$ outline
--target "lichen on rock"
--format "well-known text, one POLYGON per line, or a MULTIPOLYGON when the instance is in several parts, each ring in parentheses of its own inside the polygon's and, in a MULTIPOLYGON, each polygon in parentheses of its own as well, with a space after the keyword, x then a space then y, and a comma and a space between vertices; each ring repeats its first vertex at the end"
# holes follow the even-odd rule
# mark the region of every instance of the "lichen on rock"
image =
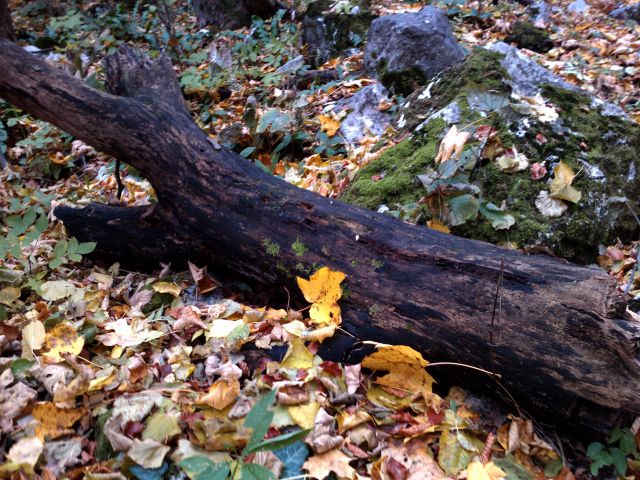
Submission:
POLYGON ((399 110, 395 122, 404 140, 383 152, 378 158, 360 170, 342 197, 347 202, 390 213, 420 223, 434 219, 447 222, 451 199, 461 195, 472 195, 480 208, 480 215, 469 214, 467 222, 457 225, 449 223, 452 232, 466 237, 523 247, 540 246, 550 249, 557 255, 576 261, 591 262, 598 253, 598 245, 612 243, 618 238, 626 241, 636 239, 640 229, 627 204, 634 208, 640 195, 639 160, 636 152, 640 151, 640 126, 620 116, 606 116, 607 105, 574 88, 566 89, 560 81, 545 82, 546 75, 541 83, 534 85, 538 93, 531 97, 515 94, 518 84, 507 72, 510 67, 502 53, 476 48, 464 62, 440 74, 430 84, 415 91, 399 110), (576 174, 571 185, 582 194, 578 203, 565 202, 567 210, 557 217, 546 217, 535 205, 541 191, 548 191, 554 177, 554 168, 562 161, 576 174), (453 123, 470 134, 456 173, 434 162, 440 143, 453 123), (530 164, 536 163, 536 171, 533 175, 528 169, 510 172, 503 170, 495 157, 515 154, 525 156, 530 164), (482 205, 491 205, 490 213, 512 215, 516 222, 508 228, 482 212, 482 205))

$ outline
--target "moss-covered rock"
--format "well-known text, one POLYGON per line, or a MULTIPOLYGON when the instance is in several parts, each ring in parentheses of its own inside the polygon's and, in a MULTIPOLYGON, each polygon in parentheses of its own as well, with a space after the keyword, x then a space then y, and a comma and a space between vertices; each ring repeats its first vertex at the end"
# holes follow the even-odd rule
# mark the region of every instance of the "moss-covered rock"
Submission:
POLYGON ((524 48, 541 53, 545 53, 552 49, 554 45, 548 33, 543 29, 536 27, 530 22, 523 21, 521 22, 516 22, 512 27, 510 34, 505 38, 505 42, 512 43, 520 48, 524 48))
POLYGON ((478 48, 461 64, 443 73, 427 86, 413 93, 398 114, 397 123, 402 135, 411 134, 361 170, 343 196, 345 201, 373 209, 379 209, 418 222, 435 219, 448 224, 455 234, 497 243, 515 244, 519 247, 542 246, 563 257, 588 263, 597 256, 598 245, 613 243, 618 237, 624 240, 637 239, 640 230, 626 203, 634 207, 640 195, 639 160, 637 153, 640 149, 640 126, 623 118, 603 115, 603 107, 585 94, 549 85, 541 86, 543 100, 512 95, 509 76, 501 65, 502 55, 478 48), (577 205, 564 200, 567 210, 559 217, 544 216, 535 204, 541 191, 550 191, 554 168, 561 161, 577 173, 572 185, 583 194, 577 205), (470 134, 459 161, 455 163, 436 164, 435 160, 441 141, 453 124, 470 134), (529 168, 511 173, 500 168, 496 160, 515 153, 514 148, 532 165, 536 162, 548 172, 536 180, 529 168), (475 198, 464 223, 452 210, 451 199, 464 194, 475 198), (493 222, 499 229, 493 228, 491 212, 514 217, 515 223, 507 229, 508 222, 493 222), (491 126, 495 131, 493 139, 485 145, 486 134, 491 126), (472 209, 480 210, 476 219, 472 209))

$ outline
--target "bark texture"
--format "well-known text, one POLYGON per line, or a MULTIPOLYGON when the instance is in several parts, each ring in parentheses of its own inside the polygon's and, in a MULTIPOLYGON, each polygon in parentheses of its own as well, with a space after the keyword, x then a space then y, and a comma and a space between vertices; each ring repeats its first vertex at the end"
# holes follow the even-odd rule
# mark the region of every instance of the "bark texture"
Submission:
POLYGON ((422 351, 429 360, 461 362, 499 373, 511 395, 538 418, 548 417, 559 423, 605 431, 621 416, 640 415, 640 326, 624 318, 625 300, 616 292, 614 283, 602 270, 564 263, 544 256, 532 256, 406 224, 384 215, 320 197, 290 185, 261 171, 241 156, 215 147, 189 116, 167 58, 152 62, 125 46, 106 62, 110 94, 94 90, 5 40, 0 40, 0 97, 135 167, 154 184, 160 202, 156 206, 131 209, 95 205, 82 209, 57 208, 55 213, 80 240, 97 240, 99 253, 118 259, 128 256, 141 260, 190 260, 228 268, 247 278, 266 284, 291 284, 300 270, 325 265, 348 274, 348 296, 343 302, 343 328, 361 340, 407 344, 422 351))
POLYGON ((0 0, 0 38, 6 38, 15 41, 16 38, 8 7, 8 0, 0 0))

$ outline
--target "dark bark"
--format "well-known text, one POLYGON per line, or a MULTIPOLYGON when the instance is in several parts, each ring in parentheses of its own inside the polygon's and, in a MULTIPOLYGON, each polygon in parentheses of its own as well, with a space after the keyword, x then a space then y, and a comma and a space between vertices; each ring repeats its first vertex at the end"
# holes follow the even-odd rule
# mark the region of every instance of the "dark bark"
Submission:
POLYGON ((7 38, 10 40, 15 41, 16 39, 8 7, 8 0, 0 0, 0 38, 7 38))
POLYGON ((539 418, 550 417, 561 424, 605 430, 621 415, 640 415, 640 326, 624 318, 624 303, 613 282, 602 270, 564 263, 544 256, 530 256, 484 243, 446 235, 301 190, 267 174, 239 155, 216 149, 188 115, 168 61, 149 62, 125 47, 108 60, 109 89, 120 96, 94 90, 6 41, 0 39, 0 97, 135 167, 154 184, 159 200, 158 206, 127 210, 116 207, 96 206, 74 210, 59 207, 55 212, 79 240, 97 240, 100 252, 117 260, 127 255, 156 264, 161 260, 190 260, 233 270, 244 277, 263 284, 292 285, 299 266, 325 265, 347 273, 349 295, 343 302, 343 328, 359 339, 414 346, 432 361, 455 361, 497 372, 511 394, 539 418), (265 245, 279 245, 278 256, 269 255, 265 245), (291 248, 294 241, 303 244, 305 252, 291 248))

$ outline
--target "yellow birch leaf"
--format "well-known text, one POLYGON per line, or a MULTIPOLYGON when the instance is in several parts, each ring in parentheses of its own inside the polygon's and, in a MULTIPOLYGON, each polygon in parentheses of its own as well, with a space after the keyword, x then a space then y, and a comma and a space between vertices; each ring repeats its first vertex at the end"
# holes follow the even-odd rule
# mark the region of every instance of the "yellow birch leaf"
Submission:
POLYGON ((554 169, 554 178, 550 185, 550 197, 569 201, 577 204, 581 198, 581 192, 571 186, 572 182, 576 175, 568 165, 561 160, 554 169))
POLYGON ((319 402, 311 401, 307 403, 288 407, 288 413, 297 425, 304 429, 313 429, 315 422, 315 418, 320 408, 319 402))
POLYGON ((289 348, 285 356, 280 364, 282 368, 293 368, 302 369, 311 368, 313 365, 313 355, 306 347, 303 340, 297 337, 293 337, 289 348))
POLYGON ((73 355, 77 355, 81 352, 84 345, 84 337, 80 336, 71 324, 63 322, 55 326, 51 331, 46 334, 45 341, 45 346, 46 350, 43 354, 46 358, 55 363, 63 361, 65 359, 60 355, 68 353, 73 355))

